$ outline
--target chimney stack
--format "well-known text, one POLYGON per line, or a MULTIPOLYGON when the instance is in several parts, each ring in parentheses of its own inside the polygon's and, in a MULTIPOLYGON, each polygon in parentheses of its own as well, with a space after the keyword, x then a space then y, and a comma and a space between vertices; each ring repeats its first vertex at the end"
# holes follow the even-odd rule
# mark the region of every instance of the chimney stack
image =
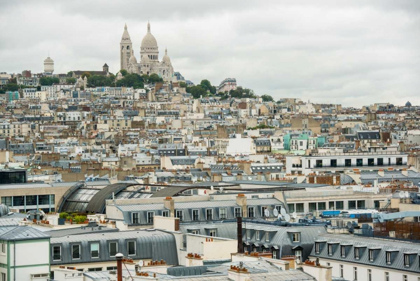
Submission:
POLYGON ((123 280, 122 277, 122 264, 123 254, 119 253, 117 255, 116 253, 117 267, 117 281, 121 281, 123 280))
POLYGON ((238 254, 243 254, 244 252, 244 250, 242 238, 243 238, 242 233, 242 217, 237 217, 237 251, 238 254))
POLYGON ((174 217, 175 215, 174 210, 175 212, 174 207, 174 200, 173 198, 168 196, 164 200, 164 207, 168 210, 170 211, 170 217, 174 217))

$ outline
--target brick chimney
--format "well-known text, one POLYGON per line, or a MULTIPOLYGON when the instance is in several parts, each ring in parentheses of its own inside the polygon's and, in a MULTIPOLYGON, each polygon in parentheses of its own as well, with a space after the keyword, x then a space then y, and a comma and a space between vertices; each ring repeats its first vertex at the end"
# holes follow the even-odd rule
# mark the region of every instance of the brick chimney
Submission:
POLYGON ((360 146, 360 140, 355 140, 355 150, 358 150, 360 146))

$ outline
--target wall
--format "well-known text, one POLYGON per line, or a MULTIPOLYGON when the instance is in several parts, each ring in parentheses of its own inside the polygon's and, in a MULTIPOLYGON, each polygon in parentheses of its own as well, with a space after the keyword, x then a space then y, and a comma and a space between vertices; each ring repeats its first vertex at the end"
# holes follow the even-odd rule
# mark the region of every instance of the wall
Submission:
POLYGON ((373 266, 369 266, 352 263, 331 260, 320 258, 320 264, 324 266, 328 266, 328 262, 332 268, 332 276, 336 277, 340 277, 340 265, 343 265, 344 270, 344 274, 343 276, 345 280, 354 280, 353 271, 355 266, 357 269, 357 281, 368 281, 368 269, 371 269, 372 273, 372 280, 385 280, 385 272, 389 272, 389 281, 399 280, 403 280, 404 273, 408 277, 407 281, 418 281, 420 274, 417 274, 403 271, 377 267, 373 266))

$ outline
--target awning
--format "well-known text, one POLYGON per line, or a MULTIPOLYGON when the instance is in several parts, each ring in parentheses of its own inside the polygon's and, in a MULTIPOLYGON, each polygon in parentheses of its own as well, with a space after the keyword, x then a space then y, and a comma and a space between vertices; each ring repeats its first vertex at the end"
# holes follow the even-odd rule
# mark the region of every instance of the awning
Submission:
POLYGON ((267 244, 262 245, 266 248, 269 248, 269 245, 267 244))
POLYGON ((261 245, 258 243, 254 243, 255 246, 258 247, 261 245))
POLYGON ((248 246, 251 244, 248 242, 243 242, 248 246))
POLYGON ((273 244, 273 248, 277 250, 279 249, 279 247, 274 245, 273 244))

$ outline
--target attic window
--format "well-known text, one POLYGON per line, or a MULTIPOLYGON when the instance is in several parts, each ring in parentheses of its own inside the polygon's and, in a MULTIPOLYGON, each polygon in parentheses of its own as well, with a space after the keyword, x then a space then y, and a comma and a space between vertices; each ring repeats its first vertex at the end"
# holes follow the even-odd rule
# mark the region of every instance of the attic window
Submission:
POLYGON ((292 241, 295 242, 300 242, 300 233, 292 233, 292 241))

